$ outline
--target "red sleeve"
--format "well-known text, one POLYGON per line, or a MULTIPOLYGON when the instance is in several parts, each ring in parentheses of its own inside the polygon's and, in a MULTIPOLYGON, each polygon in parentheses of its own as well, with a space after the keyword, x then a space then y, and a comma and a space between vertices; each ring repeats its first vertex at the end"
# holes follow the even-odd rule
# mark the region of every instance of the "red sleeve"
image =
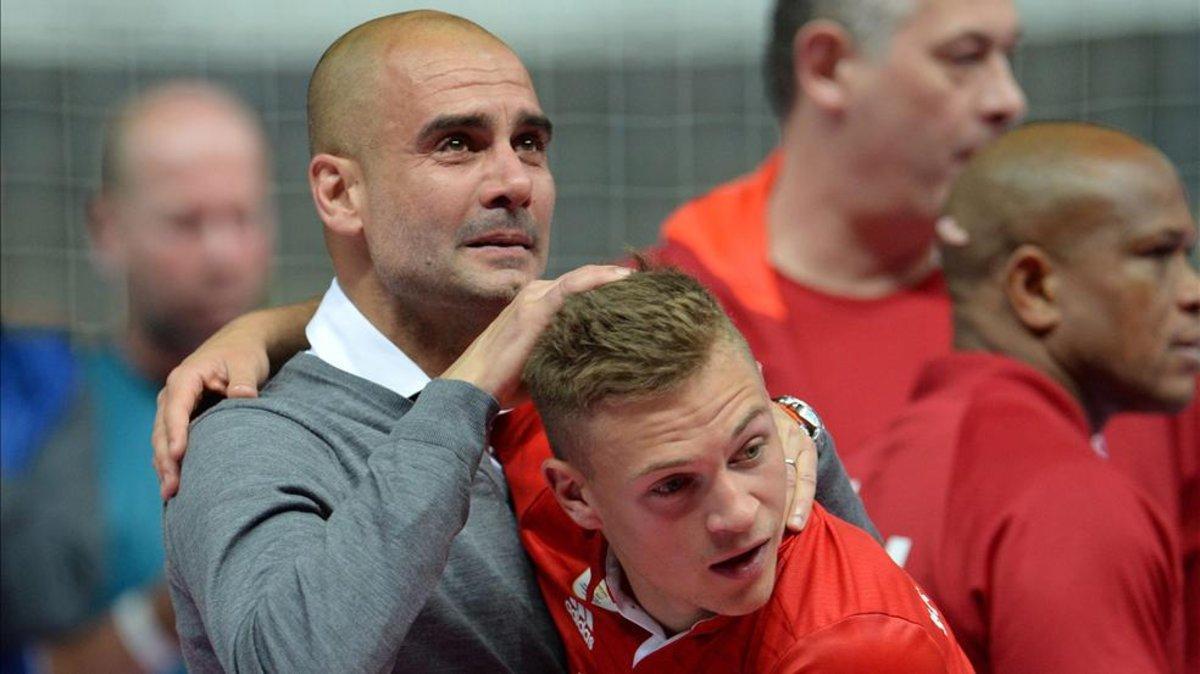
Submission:
POLYGON ((991 667, 995 674, 1042 672, 1090 674, 1130 674, 1173 671, 1177 662, 1172 650, 1176 598, 1180 591, 1177 567, 1173 563, 1172 541, 1165 525, 1121 475, 1096 461, 1079 461, 1030 477, 1029 488, 1014 497, 1012 513, 993 544, 988 563, 989 589, 981 600, 988 618, 991 667))
POLYGON ((490 434, 490 443, 503 467, 515 511, 519 517, 548 487, 541 473, 541 467, 545 460, 552 456, 548 440, 543 429, 540 417, 532 404, 527 403, 497 417, 490 434))
POLYGON ((933 634, 924 626, 901 618, 883 614, 861 614, 844 619, 805 638, 788 650, 770 674, 860 674, 864 672, 903 672, 913 674, 956 674, 974 671, 959 648, 940 633, 933 634))

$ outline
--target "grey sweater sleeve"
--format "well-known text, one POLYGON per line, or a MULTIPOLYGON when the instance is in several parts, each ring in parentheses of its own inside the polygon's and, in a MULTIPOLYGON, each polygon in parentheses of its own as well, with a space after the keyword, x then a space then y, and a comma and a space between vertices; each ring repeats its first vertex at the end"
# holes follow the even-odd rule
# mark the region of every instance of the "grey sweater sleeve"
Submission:
POLYGON ((882 537, 870 519, 861 500, 853 488, 837 453, 836 446, 831 434, 826 429, 821 429, 815 441, 818 452, 818 470, 816 494, 815 498, 826 510, 838 517, 864 530, 882 544, 882 537))
POLYGON ((470 483, 484 449, 487 425, 498 409, 493 398, 466 383, 436 380, 428 385, 413 408, 397 422, 385 445, 371 450, 366 476, 347 494, 337 457, 323 441, 292 418, 264 410, 233 407, 210 414, 195 425, 179 495, 167 505, 164 524, 169 570, 177 591, 185 591, 195 606, 223 670, 242 672, 326 672, 379 671, 393 662, 407 631, 437 585, 453 541, 467 520, 470 483))

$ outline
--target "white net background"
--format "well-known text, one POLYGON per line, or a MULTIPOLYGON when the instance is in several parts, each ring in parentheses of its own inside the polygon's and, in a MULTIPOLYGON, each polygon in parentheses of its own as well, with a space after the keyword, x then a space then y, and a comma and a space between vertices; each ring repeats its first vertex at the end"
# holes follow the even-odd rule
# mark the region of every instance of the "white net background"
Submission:
MULTIPOLYGON (((262 113, 273 143, 276 169, 275 196, 280 215, 278 253, 269 301, 275 303, 309 297, 324 289, 330 276, 320 229, 307 195, 304 99, 308 73, 326 44, 361 20, 406 7, 382 2, 313 3, 269 2, 6 0, 0 7, 0 164, 4 168, 0 226, 0 302, 6 324, 62 324, 81 334, 103 333, 119 322, 122 298, 93 272, 87 251, 84 204, 98 183, 100 126, 113 105, 145 85, 173 76, 204 76, 228 85, 262 113)), ((760 59, 769 1, 490 2, 463 0, 438 6, 472 18, 510 42, 530 67, 544 107, 557 125, 552 161, 559 189, 549 273, 608 258, 654 241, 659 224, 676 204, 756 165, 776 142, 776 129, 762 93, 760 59)), ((1200 4, 1194 0, 1027 0, 1019 3, 1027 33, 1016 59, 1016 71, 1029 96, 1032 118, 1077 118, 1112 124, 1156 143, 1178 164, 1195 204, 1200 190, 1200 4)))

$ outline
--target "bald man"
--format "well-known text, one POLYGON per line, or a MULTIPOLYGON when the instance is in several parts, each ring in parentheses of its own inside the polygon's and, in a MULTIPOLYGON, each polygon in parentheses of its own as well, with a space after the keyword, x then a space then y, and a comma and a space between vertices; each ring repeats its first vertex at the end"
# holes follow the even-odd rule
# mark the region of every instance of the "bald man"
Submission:
MULTIPOLYGON (((520 371, 537 335, 567 296, 622 277, 630 272, 614 267, 581 268, 554 281, 542 281, 555 193, 546 153, 552 131, 522 64, 506 45, 473 23, 438 12, 418 11, 383 17, 352 29, 325 52, 311 78, 308 101, 312 155, 307 176, 337 277, 306 328, 311 350, 292 358, 256 399, 227 400, 194 422, 178 495, 167 506, 165 518, 168 573, 187 664, 192 671, 457 671, 526 672, 563 671, 562 650, 517 537, 502 473, 486 451, 488 428, 498 410, 520 402, 520 371)), ((862 512, 843 475, 836 486, 847 501, 825 505, 842 516, 862 512)))
POLYGON ((158 391, 171 368, 226 321, 258 304, 269 273, 274 223, 268 193, 270 181, 266 143, 256 115, 227 92, 203 82, 171 82, 146 91, 124 104, 109 122, 103 148, 100 189, 88 213, 92 252, 104 275, 124 287, 128 303, 127 323, 116 342, 83 351, 79 371, 82 392, 39 453, 28 477, 9 485, 4 516, 3 610, 5 643, 41 641, 46 662, 55 671, 174 671, 180 660, 163 571, 161 503, 155 496, 155 477, 144 459, 158 391))
POLYGON ((944 248, 944 266, 953 302, 955 352, 925 366, 908 406, 882 442, 867 449, 877 469, 864 477, 861 494, 886 537, 906 541, 907 569, 939 603, 975 666, 982 672, 1138 673, 1179 671, 1182 665, 1181 583, 1176 532, 1151 496, 1110 463, 1100 433, 1109 417, 1125 411, 1178 412, 1193 398, 1200 369, 1200 279, 1187 260, 1197 236, 1178 175, 1161 153, 1122 133, 1079 123, 1041 123, 1011 132, 974 159, 954 188, 947 208, 969 239, 965 246, 944 248))

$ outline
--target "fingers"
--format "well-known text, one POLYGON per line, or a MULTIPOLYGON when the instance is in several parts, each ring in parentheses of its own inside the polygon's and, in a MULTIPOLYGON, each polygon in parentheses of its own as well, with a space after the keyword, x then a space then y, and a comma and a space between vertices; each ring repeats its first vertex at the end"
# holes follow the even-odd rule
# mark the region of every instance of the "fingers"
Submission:
POLYGON ((805 433, 799 433, 804 440, 803 447, 796 458, 794 469, 795 477, 794 481, 795 487, 791 513, 787 526, 792 531, 801 531, 806 525, 812 510, 816 491, 817 471, 817 452, 811 440, 805 433))
POLYGON ((782 443, 784 457, 787 464, 788 514, 787 528, 792 531, 801 531, 806 524, 811 513, 816 484, 817 456, 815 447, 808 435, 790 415, 778 406, 772 406, 773 417, 782 443))
POLYGON ((588 291, 605 284, 625 278, 635 270, 624 267, 609 265, 586 265, 563 274, 553 281, 533 281, 518 296, 518 300, 540 306, 547 318, 557 311, 568 296, 588 291))
POLYGON ((588 265, 571 271, 559 277, 557 283, 565 296, 588 291, 604 284, 622 279, 630 275, 634 270, 624 267, 609 265, 588 265))
MULTIPOLYGON (((227 384, 224 388, 224 394, 230 398, 253 398, 258 396, 258 384, 265 380, 269 365, 254 359, 247 361, 238 360, 231 358, 227 364, 227 384)), ((217 390, 210 386, 211 390, 217 390)))
POLYGON ((171 497, 164 485, 164 467, 160 457, 160 451, 165 457, 167 445, 165 425, 161 411, 164 394, 161 390, 157 396, 157 407, 151 435, 151 442, 153 450, 152 457, 152 464, 160 484, 160 495, 164 501, 171 497))
POLYGON ((524 398, 519 376, 538 337, 548 325, 567 297, 628 276, 632 270, 613 266, 592 265, 573 270, 552 281, 536 281, 529 283, 453 364, 442 373, 442 378, 463 380, 489 393, 504 407, 509 407, 524 398))
POLYGON ((206 387, 211 388, 216 384, 211 373, 190 372, 182 365, 169 375, 165 386, 159 394, 155 421, 151 439, 154 453, 153 464, 160 481, 160 493, 164 500, 171 498, 178 490, 179 466, 186 449, 187 429, 191 413, 198 403, 206 387))

